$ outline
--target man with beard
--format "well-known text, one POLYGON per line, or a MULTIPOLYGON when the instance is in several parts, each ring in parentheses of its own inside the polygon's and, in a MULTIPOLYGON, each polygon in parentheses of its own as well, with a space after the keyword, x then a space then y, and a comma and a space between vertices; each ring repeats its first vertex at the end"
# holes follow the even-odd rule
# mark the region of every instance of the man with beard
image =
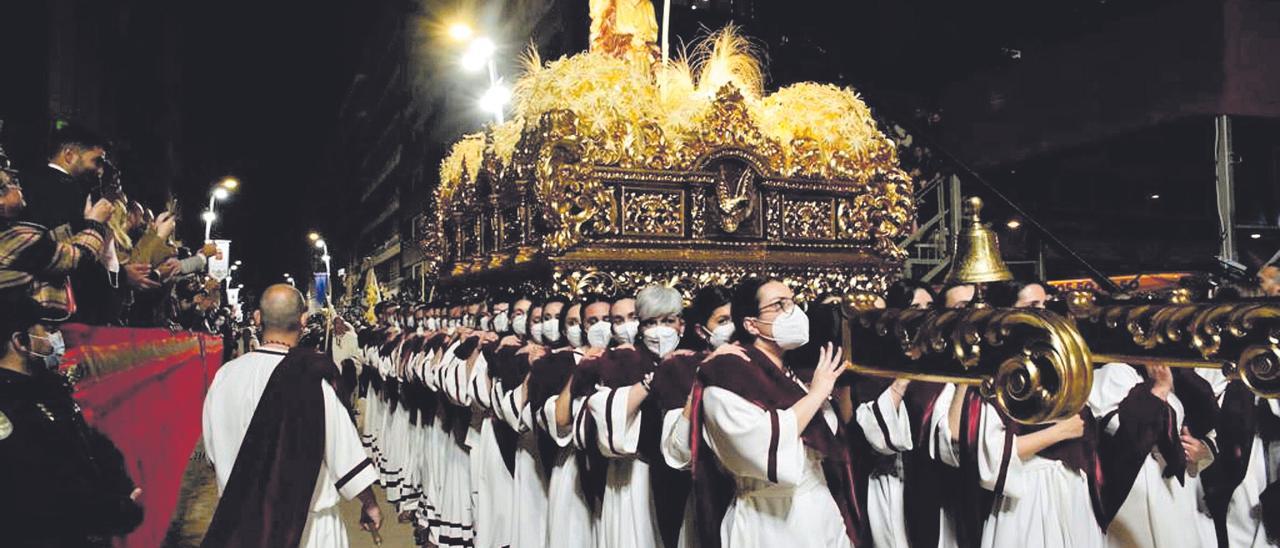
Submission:
POLYGON ((142 521, 142 509, 134 502, 140 494, 124 470, 122 457, 109 440, 86 424, 65 378, 55 373, 65 349, 61 334, 37 317, 65 317, 69 301, 64 281, 67 274, 95 260, 103 245, 110 205, 103 199, 76 221, 78 230, 69 242, 57 242, 43 226, 15 221, 24 209, 23 191, 4 151, 0 149, 0 394, 0 483, 6 487, 0 493, 0 526, 7 544, 26 546, 87 546, 104 537, 127 534, 142 521))
POLYGON ((67 128, 55 135, 47 166, 31 171, 24 176, 26 196, 29 206, 24 220, 39 224, 53 230, 79 219, 91 190, 104 168, 106 160, 105 141, 87 131, 75 128, 67 128))

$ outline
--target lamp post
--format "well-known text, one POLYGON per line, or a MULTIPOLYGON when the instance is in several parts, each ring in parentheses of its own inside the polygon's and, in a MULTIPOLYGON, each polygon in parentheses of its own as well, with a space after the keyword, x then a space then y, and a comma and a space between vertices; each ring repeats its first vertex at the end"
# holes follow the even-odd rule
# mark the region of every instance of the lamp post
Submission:
POLYGON ((510 90, 505 87, 498 77, 494 57, 496 46, 492 40, 484 36, 475 36, 475 32, 470 26, 463 23, 455 23, 449 27, 450 38, 457 42, 469 41, 461 59, 461 64, 464 69, 471 72, 477 72, 486 68, 489 79, 489 88, 481 97, 479 102, 481 109, 493 114, 497 123, 501 124, 504 120, 504 108, 510 98, 510 90))
POLYGON ((215 205, 218 200, 224 200, 228 198, 231 192, 238 188, 239 183, 238 180, 232 177, 226 177, 216 184, 211 193, 207 210, 201 215, 206 225, 204 241, 210 241, 212 224, 216 220, 215 205))
POLYGON ((330 279, 330 264, 331 258, 326 242, 319 233, 314 231, 308 234, 308 238, 312 241, 316 249, 320 250, 322 254, 321 258, 324 264, 326 277, 325 295, 324 295, 326 305, 331 305, 331 292, 330 285, 332 282, 330 279))
POLYGON ((236 261, 229 269, 227 277, 222 281, 225 285, 226 289, 230 289, 231 285, 231 279, 233 275, 235 275, 240 265, 240 261, 236 261))

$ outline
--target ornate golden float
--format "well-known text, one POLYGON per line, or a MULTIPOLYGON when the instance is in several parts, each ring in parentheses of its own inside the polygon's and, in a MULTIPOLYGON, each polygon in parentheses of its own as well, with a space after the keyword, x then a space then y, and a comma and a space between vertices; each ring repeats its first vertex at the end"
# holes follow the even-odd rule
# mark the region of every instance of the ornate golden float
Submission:
POLYGON ((458 141, 442 164, 433 222, 422 243, 439 261, 431 266, 445 295, 467 286, 482 286, 494 291, 524 285, 565 294, 629 292, 649 283, 667 283, 687 292, 710 283, 730 283, 749 273, 773 274, 790 282, 805 297, 882 287, 899 271, 904 255, 895 242, 911 230, 915 219, 911 179, 899 168, 894 143, 877 128, 867 107, 852 90, 811 83, 794 84, 767 94, 761 90, 762 71, 747 42, 728 29, 710 37, 688 57, 666 62, 656 60, 651 40, 595 36, 615 27, 593 24, 593 50, 546 63, 531 54, 513 92, 514 118, 458 141))

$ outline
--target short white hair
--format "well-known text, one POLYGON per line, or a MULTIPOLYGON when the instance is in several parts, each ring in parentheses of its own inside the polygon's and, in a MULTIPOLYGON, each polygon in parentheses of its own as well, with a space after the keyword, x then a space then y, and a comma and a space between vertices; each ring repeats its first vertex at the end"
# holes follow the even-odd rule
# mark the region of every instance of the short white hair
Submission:
POLYGON ((636 296, 636 309, 638 318, 642 321, 672 315, 681 315, 683 302, 680 292, 673 288, 661 285, 650 285, 640 290, 636 296))

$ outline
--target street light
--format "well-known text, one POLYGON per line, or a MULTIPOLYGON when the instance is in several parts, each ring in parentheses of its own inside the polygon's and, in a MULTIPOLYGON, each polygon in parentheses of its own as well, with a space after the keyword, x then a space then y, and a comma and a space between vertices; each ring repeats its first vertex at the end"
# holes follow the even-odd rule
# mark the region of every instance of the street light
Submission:
POLYGON ((239 184, 238 180, 232 177, 226 177, 216 184, 210 195, 208 209, 202 216, 206 223, 205 238, 206 242, 210 240, 212 223, 216 220, 215 207, 216 201, 226 199, 230 196, 230 192, 238 188, 239 184))
POLYGON ((449 27, 449 35, 455 42, 461 42, 469 40, 460 60, 462 68, 469 72, 478 72, 487 68, 490 87, 481 100, 481 109, 493 114, 497 123, 502 123, 504 119, 503 110, 510 98, 510 91, 501 85, 497 75, 494 57, 497 47, 493 40, 484 36, 475 36, 475 32, 470 26, 463 23, 455 23, 449 27))
POLYGON ((471 72, 477 72, 483 69, 487 66, 492 66, 492 59, 493 55, 496 50, 496 46, 491 39, 483 37, 478 37, 471 41, 463 55, 461 62, 464 69, 471 72))
POLYGON ((326 281, 325 294, 325 301, 326 305, 331 304, 331 294, 329 286, 330 268, 330 255, 328 250, 326 241, 321 236, 318 232, 314 231, 308 234, 308 238, 314 243, 315 248, 322 251, 322 260, 325 266, 326 281))
POLYGON ((511 91, 499 82, 490 87, 481 97, 479 101, 480 108, 485 111, 493 114, 501 123, 504 110, 511 97, 511 91))
POLYGON ((470 25, 460 22, 456 22, 449 26, 448 32, 451 39, 458 42, 464 41, 470 38, 474 35, 474 31, 470 25))

